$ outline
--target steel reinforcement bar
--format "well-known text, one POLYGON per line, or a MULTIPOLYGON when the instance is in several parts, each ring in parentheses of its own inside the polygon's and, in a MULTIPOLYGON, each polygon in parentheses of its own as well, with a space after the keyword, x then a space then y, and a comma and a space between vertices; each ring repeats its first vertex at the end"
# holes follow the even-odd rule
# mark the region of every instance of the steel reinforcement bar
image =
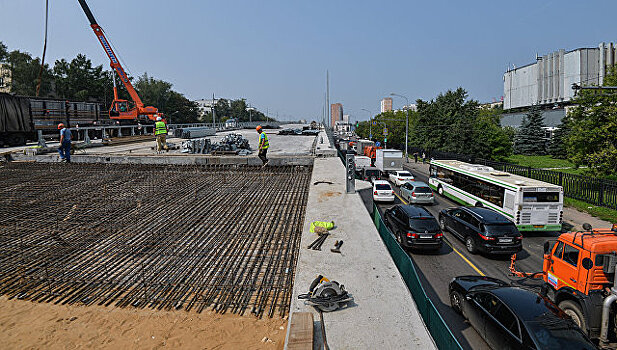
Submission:
POLYGON ((288 313, 311 172, 310 167, 290 166, 261 168, 231 165, 189 166, 78 164, 4 163, 0 170, 0 295, 41 302, 167 309, 203 310, 210 307, 219 312, 245 313, 247 309, 258 316, 288 313))

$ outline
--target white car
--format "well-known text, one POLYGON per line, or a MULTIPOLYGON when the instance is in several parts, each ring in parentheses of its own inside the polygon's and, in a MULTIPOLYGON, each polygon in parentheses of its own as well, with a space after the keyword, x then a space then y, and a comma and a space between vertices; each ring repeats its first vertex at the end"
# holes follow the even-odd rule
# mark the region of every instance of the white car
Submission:
POLYGON ((389 180, 397 186, 400 186, 405 183, 409 181, 414 181, 414 177, 410 172, 406 171, 395 171, 395 172, 389 174, 389 180))
POLYGON ((395 193, 390 184, 390 183, 384 180, 375 180, 373 183, 373 200, 376 202, 394 202, 395 198, 395 193))

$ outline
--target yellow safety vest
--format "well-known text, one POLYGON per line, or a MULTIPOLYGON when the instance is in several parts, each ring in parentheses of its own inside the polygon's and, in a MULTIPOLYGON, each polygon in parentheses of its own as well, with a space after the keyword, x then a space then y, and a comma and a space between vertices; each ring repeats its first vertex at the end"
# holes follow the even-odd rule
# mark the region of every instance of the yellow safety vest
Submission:
POLYGON ((269 143, 267 135, 266 136, 265 132, 262 132, 260 135, 260 144, 262 145, 262 149, 268 149, 269 147, 269 143), (263 144, 262 141, 262 137, 263 139, 263 144))
POLYGON ((155 123, 155 135, 166 134, 167 134, 167 129, 165 123, 161 121, 159 121, 155 123))
POLYGON ((313 233, 315 232, 315 227, 323 227, 329 230, 333 229, 334 225, 334 222, 329 222, 315 221, 311 223, 310 228, 310 232, 313 233))

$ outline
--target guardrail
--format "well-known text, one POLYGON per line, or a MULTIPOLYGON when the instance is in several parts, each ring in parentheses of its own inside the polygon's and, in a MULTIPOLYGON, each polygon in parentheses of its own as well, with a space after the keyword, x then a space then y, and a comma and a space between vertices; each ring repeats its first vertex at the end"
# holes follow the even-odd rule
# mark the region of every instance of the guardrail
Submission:
POLYGON ((437 309, 426 293, 422 285, 416 270, 415 265, 409 256, 400 246, 390 231, 384 223, 378 210, 375 204, 373 204, 373 221, 380 235, 404 280, 415 302, 425 324, 439 349, 463 349, 439 313, 437 309))

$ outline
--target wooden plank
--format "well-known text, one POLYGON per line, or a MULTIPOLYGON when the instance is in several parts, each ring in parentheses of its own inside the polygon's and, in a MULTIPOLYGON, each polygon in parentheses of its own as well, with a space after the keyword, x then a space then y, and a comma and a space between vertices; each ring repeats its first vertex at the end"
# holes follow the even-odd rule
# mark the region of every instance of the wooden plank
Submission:
POLYGON ((291 315, 291 320, 289 336, 287 347, 288 350, 313 350, 313 314, 309 312, 296 312, 291 315))

